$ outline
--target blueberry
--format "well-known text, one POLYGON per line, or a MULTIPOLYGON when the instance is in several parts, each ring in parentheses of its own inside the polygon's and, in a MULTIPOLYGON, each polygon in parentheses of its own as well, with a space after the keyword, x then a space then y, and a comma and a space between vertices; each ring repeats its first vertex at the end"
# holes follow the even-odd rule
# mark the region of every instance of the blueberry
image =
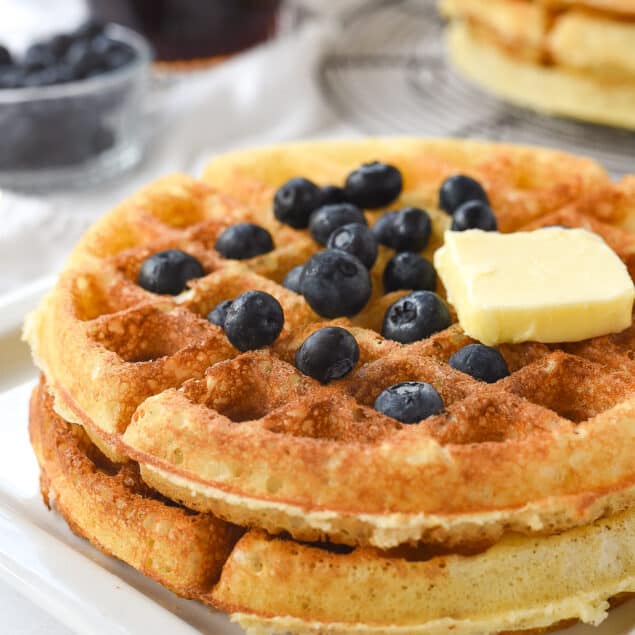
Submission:
POLYGON ((111 47, 104 57, 104 62, 108 69, 113 70, 120 68, 128 64, 135 59, 136 55, 134 49, 125 43, 115 42, 116 46, 111 47))
POLYGON ((349 223, 338 228, 331 234, 327 242, 328 249, 336 249, 344 251, 358 258, 367 269, 371 268, 375 262, 378 251, 377 242, 372 232, 365 224, 355 223, 349 223))
POLYGON ((48 100, 44 109, 42 102, 28 103, 21 102, 19 109, 4 112, 0 107, 0 125, 3 135, 3 143, 0 149, 0 165, 13 169, 34 169, 75 164, 94 156, 96 147, 100 150, 113 143, 113 133, 109 128, 110 122, 102 122, 103 112, 98 108, 86 108, 85 100, 52 100, 48 100))
POLYGON ((301 278, 300 289, 302 294, 315 312, 324 317, 331 318, 355 315, 365 306, 371 296, 371 283, 368 271, 357 258, 343 251, 328 249, 312 256, 305 266, 301 278))
POLYGON ((77 40, 86 39, 91 39, 102 33, 104 30, 105 25, 97 19, 89 19, 77 28, 71 35, 72 38, 77 40))
POLYGON ((55 83, 65 83, 77 80, 80 77, 77 77, 72 67, 65 64, 61 64, 55 67, 55 71, 57 78, 55 83))
POLYGON ((15 66, 6 66, 4 67, 0 66, 0 89, 6 88, 9 89, 22 87, 26 74, 23 69, 15 66))
POLYGON ((497 221, 491 209, 487 204, 480 201, 470 201, 460 206, 454 213, 451 228, 452 231, 463 231, 469 229, 480 229, 486 231, 497 231, 497 221))
POLYGON ((426 212, 418 208, 409 207, 398 211, 392 215, 386 214, 385 220, 380 219, 381 225, 375 230, 375 234, 381 243, 398 251, 421 251, 428 245, 432 229, 430 218, 426 212))
POLYGON ((107 55, 110 51, 114 50, 117 46, 117 42, 102 33, 97 35, 90 40, 90 45, 93 51, 103 57, 107 55))
POLYGON ((377 240, 381 244, 386 245, 390 240, 390 235, 397 212, 395 211, 388 211, 380 216, 371 228, 377 240))
POLYGON ((296 367, 303 373, 323 383, 327 383, 333 380, 338 379, 349 373, 354 367, 359 359, 359 347, 353 335, 345 329, 338 327, 326 327, 320 329, 309 336, 296 352, 295 361, 296 367))
POLYGON ((182 292, 186 287, 186 282, 192 279, 201 277, 205 275, 202 265, 196 258, 178 249, 171 249, 155 253, 146 259, 141 265, 138 276, 138 284, 143 288, 154 293, 176 295, 182 292))
POLYGON ((27 73, 23 78, 22 85, 26 87, 33 86, 46 86, 60 83, 60 74, 57 67, 54 66, 27 73))
POLYGON ((478 380, 490 383, 496 382, 500 379, 509 375, 509 370, 503 357, 499 351, 495 348, 479 344, 470 344, 457 351, 449 360, 450 366, 456 370, 466 373, 478 380))
POLYGON ((247 259, 270 252, 274 249, 274 244, 270 233, 265 229, 253 223, 242 222, 229 227, 222 232, 218 237, 215 244, 215 249, 225 258, 238 260, 247 259))
POLYGON ((31 45, 26 51, 22 63, 23 68, 27 71, 36 71, 44 69, 54 65, 57 61, 57 59, 52 50, 44 43, 38 43, 31 45))
POLYGON ((397 290, 405 289, 434 291, 436 287, 436 272, 432 264, 428 260, 413 252, 402 252, 395 255, 387 264, 383 274, 384 291, 387 293, 397 290))
POLYGON ((320 188, 320 206, 329 205, 348 202, 346 197, 346 193, 344 189, 338 186, 332 185, 328 185, 320 188))
POLYGON ((409 424, 416 423, 433 415, 440 413, 444 407, 442 398, 433 386, 426 382, 405 382, 393 385, 381 392, 375 401, 374 408, 378 411, 403 423, 409 424))
POLYGON ((276 191, 273 204, 275 217, 281 222, 295 228, 300 229, 308 227, 311 214, 320 204, 321 191, 314 183, 304 178, 299 177, 290 179, 276 191))
POLYGON ((300 287, 301 278, 304 267, 303 265, 298 265, 289 271, 285 277, 283 281, 283 287, 284 287, 296 293, 301 294, 300 287))
POLYGON ((65 63, 69 65, 73 70, 74 75, 79 78, 85 78, 91 73, 96 71, 98 72, 103 70, 103 62, 101 57, 97 52, 93 50, 89 41, 79 40, 73 43, 69 48, 65 56, 65 63))
POLYGON ((281 332, 284 322, 284 315, 283 310, 277 299, 267 293, 260 291, 247 291, 234 300, 226 313, 223 328, 231 344, 240 351, 254 350, 272 344, 281 332))
POLYGON ((410 207, 398 211, 393 221, 391 239, 391 246, 397 251, 422 251, 427 245, 430 238, 432 229, 430 217, 425 211, 418 208, 410 207))
POLYGON ((69 35, 65 34, 61 34, 54 36, 48 41, 47 46, 56 59, 58 60, 62 59, 70 46, 73 42, 73 38, 69 35))
POLYGON ((326 245, 330 235, 338 228, 346 224, 353 223, 367 224, 365 217, 362 211, 354 205, 347 203, 338 203, 340 204, 327 205, 319 208, 311 214, 309 226, 309 230, 315 241, 322 245, 326 245))
POLYGON ((484 189, 479 182, 472 178, 461 174, 456 174, 445 179, 441 186, 439 193, 439 207, 451 215, 463 204, 469 201, 477 200, 489 204, 488 197, 484 189))
POLYGON ((54 84, 62 84, 65 82, 72 81, 74 78, 68 66, 55 65, 38 71, 33 71, 26 73, 22 76, 22 86, 51 86, 54 84))
POLYGON ((381 334, 386 338, 403 343, 411 343, 428 337, 437 332, 447 328, 451 325, 451 316, 445 302, 435 293, 431 291, 415 291, 399 299, 390 306, 385 315, 381 334))
POLYGON ((369 209, 374 209, 386 206, 398 198, 402 190, 403 182, 400 171, 394 166, 375 161, 370 163, 364 164, 347 177, 345 185, 345 192, 348 200, 362 208, 369 209))
POLYGON ((0 66, 10 66, 13 64, 13 60, 9 50, 4 46, 0 45, 0 66))
POLYGON ((225 300, 217 305, 209 312, 207 316, 207 320, 211 323, 223 328, 228 309, 232 304, 234 300, 225 300))
POLYGON ((90 48, 100 59, 100 64, 90 71, 89 75, 116 69, 126 65, 135 58, 135 53, 133 48, 127 44, 113 39, 109 37, 104 33, 100 33, 92 38, 79 40, 82 44, 90 48))

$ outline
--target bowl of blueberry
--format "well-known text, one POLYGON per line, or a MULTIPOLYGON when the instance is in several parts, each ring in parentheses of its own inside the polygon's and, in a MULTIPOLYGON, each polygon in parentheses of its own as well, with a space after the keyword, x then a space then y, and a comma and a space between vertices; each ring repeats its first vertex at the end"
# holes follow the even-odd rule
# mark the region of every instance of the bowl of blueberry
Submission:
POLYGON ((58 34, 44 41, 33 43, 20 55, 0 45, 0 187, 24 190, 85 185, 108 177, 134 165, 141 157, 144 138, 143 112, 145 97, 149 84, 152 51, 143 37, 124 27, 89 22, 70 33, 58 34))

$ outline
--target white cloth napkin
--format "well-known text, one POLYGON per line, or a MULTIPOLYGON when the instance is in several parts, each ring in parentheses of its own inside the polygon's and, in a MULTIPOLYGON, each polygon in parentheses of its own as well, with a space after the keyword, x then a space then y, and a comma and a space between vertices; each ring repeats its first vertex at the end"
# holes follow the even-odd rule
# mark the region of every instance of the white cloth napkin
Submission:
POLYGON ((318 76, 319 62, 337 32, 335 19, 330 16, 305 23, 300 30, 283 36, 206 72, 195 73, 160 90, 152 96, 152 109, 157 115, 152 139, 142 164, 126 176, 85 190, 56 192, 44 197, 27 197, 4 191, 0 196, 0 294, 37 277, 53 273, 60 268, 65 256, 83 232, 93 221, 123 198, 158 176, 182 170, 196 175, 211 156, 233 148, 262 145, 302 138, 356 134, 353 129, 339 121, 320 94, 318 76))

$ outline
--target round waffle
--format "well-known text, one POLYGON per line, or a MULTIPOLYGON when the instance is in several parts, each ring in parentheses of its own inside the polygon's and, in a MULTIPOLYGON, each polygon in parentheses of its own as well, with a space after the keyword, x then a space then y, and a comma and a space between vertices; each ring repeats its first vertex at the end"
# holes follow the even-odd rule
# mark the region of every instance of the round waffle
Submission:
MULTIPOLYGON (((633 329, 564 349, 532 343, 499 347, 513 374, 493 385, 482 384, 448 367, 449 356, 469 341, 457 325, 413 345, 385 341, 377 332, 386 308, 401 292, 381 296, 381 273, 390 253, 383 249, 372 273, 375 291, 367 308, 350 320, 335 321, 355 334, 361 350, 360 362, 349 376, 324 387, 296 370, 291 361, 302 340, 323 323, 300 296, 280 286, 284 275, 318 249, 307 233, 278 224, 270 210, 274 190, 289 177, 303 174, 320 184, 337 183, 362 162, 377 158, 398 166, 404 177, 404 192, 395 205, 416 205, 429 209, 435 230, 427 255, 438 246, 449 217, 435 208, 439 184, 449 175, 460 171, 477 177, 487 189, 502 231, 559 223, 587 227, 599 233, 635 272, 634 181, 628 178, 615 186, 595 162, 552 151, 459 141, 377 140, 363 142, 302 144, 233 154, 214 161, 201 183, 179 175, 154 184, 97 223, 76 248, 58 284, 26 326, 27 336, 63 419, 82 424, 93 441, 114 461, 137 460, 144 481, 166 496, 194 510, 213 513, 232 522, 291 534, 294 538, 386 547, 423 540, 455 544, 492 543, 505 529, 546 533, 582 524, 628 506, 635 493, 635 469, 624 447, 633 447, 634 398, 633 329), (284 330, 272 348, 240 354, 204 316, 217 304, 252 288, 267 291, 278 299, 285 312, 284 330), (175 298, 153 295, 135 284, 140 263, 150 254, 174 246, 199 258, 208 274, 175 298), (444 398, 448 410, 416 426, 404 426, 370 408, 381 389, 405 379, 431 382, 444 398), (212 247, 224 228, 246 219, 270 230, 277 248, 266 255, 242 262, 224 260, 212 247)), ((366 214, 372 224, 379 213, 366 214)))
POLYGON ((55 412, 43 381, 34 391, 31 403, 30 435, 41 469, 41 486, 45 501, 55 506, 76 533, 181 595, 227 610, 249 633, 423 633, 453 632, 467 635, 504 630, 542 629, 564 625, 579 619, 593 624, 603 620, 610 604, 635 590, 634 513, 630 511, 548 538, 509 536, 487 551, 451 555, 436 547, 401 548, 386 552, 365 548, 352 549, 322 544, 301 544, 288 539, 274 538, 254 529, 239 539, 241 530, 207 515, 188 512, 149 488, 140 480, 134 464, 114 465, 90 442, 82 428, 64 421, 55 412))
POLYGON ((520 2, 508 0, 485 3, 475 0, 443 0, 442 10, 451 20, 447 41, 451 60, 464 75, 499 96, 513 103, 551 114, 566 116, 598 123, 635 129, 633 106, 635 102, 635 55, 631 43, 635 37, 635 25, 632 20, 633 4, 614 2, 520 2))

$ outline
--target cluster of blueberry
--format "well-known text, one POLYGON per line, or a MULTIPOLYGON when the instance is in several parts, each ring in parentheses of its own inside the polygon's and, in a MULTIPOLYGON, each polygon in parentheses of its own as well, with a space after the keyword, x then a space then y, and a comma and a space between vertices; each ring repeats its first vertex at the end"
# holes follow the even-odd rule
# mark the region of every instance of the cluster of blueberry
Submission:
POLYGON ((439 194, 439 207, 452 216, 451 231, 463 231, 469 229, 480 229, 486 231, 497 231, 497 222, 489 203, 487 193, 479 182, 465 175, 457 174, 446 179, 441 186, 439 194))
MULTIPOLYGON (((5 104, 0 109, 0 170, 38 169, 78 164, 112 147, 116 141, 110 120, 113 113, 126 99, 125 88, 113 87, 106 93, 85 94, 50 98, 35 97, 5 104)), ((31 45, 20 59, 15 59, 5 47, 0 46, 0 98, 3 89, 52 86, 80 80, 113 71, 129 64, 136 58, 136 51, 126 43, 110 38, 102 25, 90 22, 71 33, 57 35, 48 40, 31 45)))
MULTIPOLYGON (((362 209, 377 209, 389 205, 400 195, 403 184, 402 175, 396 167, 378 162, 363 165, 348 176, 343 188, 332 185, 322 188, 305 178, 292 178, 277 190, 274 199, 274 212, 278 220, 296 228, 308 228, 313 238, 328 249, 315 255, 304 265, 291 270, 283 281, 284 286, 303 295, 308 303, 318 314, 328 318, 356 315, 366 304, 371 294, 369 270, 376 260, 378 243, 397 251, 383 271, 384 292, 410 288, 413 292, 393 304, 386 313, 382 330, 384 337, 404 343, 420 340, 448 327, 451 323, 450 314, 443 300, 434 293, 436 286, 436 273, 431 263, 419 254, 428 244, 432 229, 430 217, 425 210, 411 207, 385 212, 370 229, 362 209)), ((498 227, 486 194, 479 182, 464 175, 454 175, 444 181, 439 192, 439 206, 452 216, 452 230, 459 231, 475 228, 491 231, 498 227)))
MULTIPOLYGON (((389 387, 380 393, 374 404, 375 409, 403 423, 416 423, 428 417, 441 412, 444 407, 443 399, 432 385, 424 382, 402 382, 389 387)), ((508 375, 509 371, 506 363, 501 353, 497 349, 480 344, 470 344, 458 350, 449 360, 449 365, 454 369, 472 376, 477 380, 492 383, 508 375)))
POLYGON ((390 204, 400 195, 403 185, 402 175, 396 167, 378 162, 372 162, 362 166, 348 175, 343 187, 332 185, 321 188, 305 178, 295 178, 288 181, 276 192, 274 199, 274 212, 277 219, 296 228, 308 228, 312 237, 327 249, 312 257, 305 265, 292 269, 283 282, 284 286, 303 295, 311 307, 320 315, 330 318, 355 315, 366 305, 371 294, 371 285, 368 270, 375 264, 379 243, 400 251, 388 264, 384 273, 384 285, 386 293, 398 289, 435 289, 436 277, 432 265, 418 254, 427 245, 431 232, 431 222, 426 212, 416 208, 408 208, 384 214, 372 228, 368 227, 363 209, 377 209, 390 204))
MULTIPOLYGON (((385 315, 382 330, 383 337, 403 343, 418 341, 451 326, 451 316, 446 303, 432 290, 436 288, 436 273, 430 262, 419 255, 429 242, 432 222, 424 210, 411 207, 384 213, 370 229, 362 209, 376 209, 390 204, 401 194, 402 174, 393 166, 375 162, 364 165, 349 175, 343 188, 332 186, 321 188, 305 178, 292 179, 279 188, 274 199, 274 212, 277 219, 296 228, 308 228, 314 240, 327 248, 313 256, 305 264, 292 269, 285 278, 284 286, 303 296, 316 313, 327 318, 355 315, 367 304, 371 293, 370 269, 375 262, 380 243, 398 252, 386 265, 383 277, 385 291, 415 289, 391 305, 385 315)), ((273 344, 283 328, 284 312, 276 299, 262 291, 248 291, 237 298, 222 302, 209 313, 208 320, 223 329, 231 343, 242 352, 273 344)), ((338 327, 324 327, 311 334, 296 352, 295 363, 300 371, 324 383, 343 377, 355 367, 360 357, 358 342, 348 330, 338 327)), ((478 182, 463 175, 454 175, 443 182, 440 192, 439 206, 453 216, 452 229, 458 231, 473 228, 496 230, 496 222, 484 190, 478 182)), ((387 388, 375 400, 375 409, 404 423, 414 423, 443 411, 444 401, 434 387, 424 382, 404 382, 387 388)), ((139 284, 152 292, 178 294, 185 288, 187 280, 204 275, 204 271, 196 259, 178 249, 156 253, 144 262, 139 273, 139 284)), ((214 247, 225 258, 245 259, 268 253, 276 247, 267 229, 251 223, 237 223, 220 234, 214 247)), ((510 373, 498 349, 473 343, 457 351, 449 360, 450 366, 481 381, 494 382, 510 373)))
POLYGON ((422 209, 409 208, 387 213, 370 229, 362 209, 374 209, 386 206, 398 197, 402 188, 402 176, 395 167, 377 162, 362 166, 349 175, 343 189, 333 185, 321 189, 306 179, 291 179, 278 190, 274 199, 274 213, 278 219, 295 227, 308 227, 313 239, 328 248, 315 255, 304 265, 292 269, 283 282, 283 286, 303 295, 310 306, 320 315, 330 318, 355 315, 367 304, 372 290, 368 270, 374 265, 380 243, 393 248, 399 252, 388 264, 384 273, 384 286, 386 292, 398 289, 434 289, 436 284, 436 275, 431 264, 417 253, 427 245, 431 232, 430 218, 422 209))
MULTIPOLYGON (((272 344, 281 332, 284 322, 284 312, 278 301, 272 295, 259 291, 249 291, 232 300, 227 300, 214 307, 207 317, 210 322, 222 328, 233 346, 241 351, 253 350, 272 344)), ((142 288, 157 294, 177 295, 185 289, 187 281, 205 276, 205 271, 197 259, 181 250, 171 249, 155 253, 144 261, 139 270, 137 281, 142 288)))
POLYGON ((49 39, 32 44, 21 59, 15 59, 6 47, 0 45, 0 88, 18 88, 59 84, 75 81, 101 74, 123 67, 135 58, 135 50, 127 44, 108 37, 102 24, 90 21, 70 33, 55 35, 49 39))

